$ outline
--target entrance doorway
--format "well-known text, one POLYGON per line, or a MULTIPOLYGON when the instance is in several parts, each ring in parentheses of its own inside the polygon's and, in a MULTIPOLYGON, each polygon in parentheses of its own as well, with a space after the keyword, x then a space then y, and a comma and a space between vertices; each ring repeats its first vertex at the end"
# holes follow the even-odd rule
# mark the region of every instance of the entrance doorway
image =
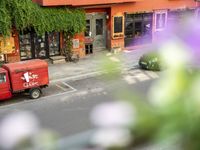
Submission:
POLYGON ((132 46, 140 45, 150 43, 152 42, 152 27, 153 13, 142 13, 138 14, 126 14, 125 17, 125 47, 132 46))
POLYGON ((87 42, 85 43, 86 47, 85 45, 86 54, 89 54, 95 52, 93 51, 97 51, 102 50, 106 48, 106 13, 90 13, 86 15, 86 25, 85 38, 87 42))

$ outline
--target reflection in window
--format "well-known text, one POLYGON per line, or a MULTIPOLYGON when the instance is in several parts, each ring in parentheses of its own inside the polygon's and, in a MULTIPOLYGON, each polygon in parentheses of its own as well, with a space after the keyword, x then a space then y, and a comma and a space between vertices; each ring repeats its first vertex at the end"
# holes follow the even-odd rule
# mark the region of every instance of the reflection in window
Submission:
POLYGON ((161 29, 165 28, 166 17, 166 13, 159 13, 157 14, 156 15, 156 29, 161 29))
POLYGON ((90 20, 86 20, 86 25, 85 36, 90 36, 90 20))
POLYGON ((133 35, 133 22, 126 22, 125 27, 126 31, 125 32, 126 37, 132 37, 133 35))
POLYGON ((25 34, 21 34, 19 35, 20 45, 20 54, 21 60, 30 59, 32 58, 31 45, 31 37, 30 33, 23 33, 25 34))
POLYGON ((139 45, 149 43, 153 42, 152 41, 152 26, 153 14, 151 13, 143 13, 139 14, 126 14, 125 27, 125 46, 132 46, 139 45))
POLYGON ((35 33, 34 39, 35 43, 35 57, 37 58, 41 58, 46 56, 46 46, 45 39, 45 35, 39 36, 35 33))
POLYGON ((6 81, 6 74, 4 73, 0 73, 0 84, 3 83, 7 82, 6 81))
POLYGON ((103 35, 103 19, 96 19, 96 35, 103 35))
POLYGON ((142 22, 135 22, 135 36, 136 38, 141 36, 142 34, 142 22))
POLYGON ((59 41, 60 43, 59 37, 59 33, 57 32, 51 32, 53 33, 49 33, 48 36, 49 51, 49 55, 52 56, 59 55, 60 54, 59 47, 59 41))

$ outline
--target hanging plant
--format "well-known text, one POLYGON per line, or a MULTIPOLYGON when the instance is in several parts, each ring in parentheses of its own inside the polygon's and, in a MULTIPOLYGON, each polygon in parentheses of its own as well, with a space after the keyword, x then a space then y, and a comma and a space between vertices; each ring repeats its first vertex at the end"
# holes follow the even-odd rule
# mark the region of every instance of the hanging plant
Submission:
POLYGON ((8 11, 7 7, 8 9, 6 1, 2 0, 0 2, 0 34, 5 35, 9 35, 11 27, 11 18, 9 10, 8 11))
POLYGON ((33 28, 38 35, 42 35, 46 32, 52 32, 54 31, 61 32, 63 31, 72 35, 84 31, 85 25, 85 12, 81 9, 70 9, 66 7, 55 8, 49 7, 42 7, 37 4, 32 2, 32 0, 1 0, 0 3, 0 14, 1 12, 0 21, 0 33, 4 36, 10 35, 9 34, 12 29, 13 25, 18 31, 22 31, 28 28, 33 28))

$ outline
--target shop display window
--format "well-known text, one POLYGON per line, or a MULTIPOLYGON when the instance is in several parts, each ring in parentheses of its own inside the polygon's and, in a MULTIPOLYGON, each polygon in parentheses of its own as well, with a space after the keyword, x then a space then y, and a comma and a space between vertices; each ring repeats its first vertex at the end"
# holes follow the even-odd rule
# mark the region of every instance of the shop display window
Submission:
POLYGON ((48 39, 49 51, 49 55, 52 56, 59 55, 60 53, 60 46, 59 48, 60 42, 60 36, 59 32, 52 32, 48 34, 48 39))
POLYGON ((31 48, 31 34, 29 33, 23 33, 19 35, 20 45, 20 52, 21 60, 31 59, 33 58, 31 48))

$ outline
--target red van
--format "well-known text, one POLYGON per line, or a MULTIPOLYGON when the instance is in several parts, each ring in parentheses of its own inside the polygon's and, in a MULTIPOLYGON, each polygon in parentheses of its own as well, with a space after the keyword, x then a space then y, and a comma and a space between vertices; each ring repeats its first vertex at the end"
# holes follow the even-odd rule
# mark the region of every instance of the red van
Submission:
POLYGON ((14 63, 4 64, 0 70, 0 100, 8 99, 11 98, 14 93, 28 92, 30 96, 32 99, 36 99, 40 97, 42 92, 41 93, 41 89, 47 87, 49 83, 48 69, 48 65, 46 61, 38 59, 34 59, 34 60, 23 61, 14 63))

